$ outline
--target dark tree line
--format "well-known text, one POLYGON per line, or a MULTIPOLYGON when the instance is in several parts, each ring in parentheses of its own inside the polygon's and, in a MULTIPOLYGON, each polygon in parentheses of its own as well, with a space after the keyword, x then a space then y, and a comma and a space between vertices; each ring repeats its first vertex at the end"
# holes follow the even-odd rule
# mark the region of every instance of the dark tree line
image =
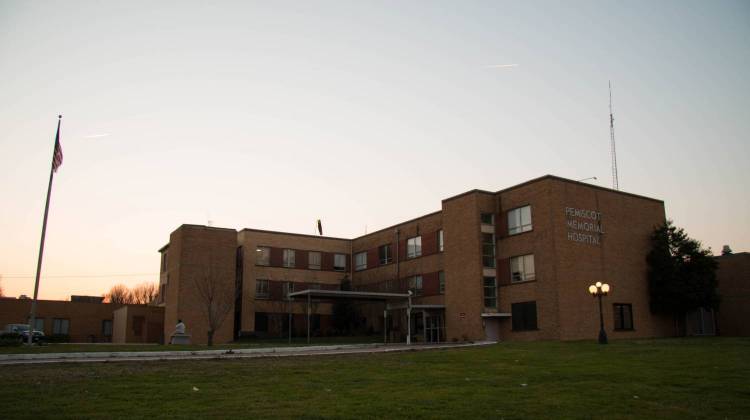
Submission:
POLYGON ((652 248, 647 257, 650 294, 650 307, 652 312, 680 316, 699 308, 707 308, 718 309, 720 299, 717 292, 716 268, 717 264, 710 249, 704 249, 699 241, 690 238, 684 230, 675 226, 670 220, 655 230, 651 237, 652 248))
POLYGON ((146 282, 130 288, 122 284, 118 284, 112 287, 104 296, 106 302, 120 304, 148 304, 155 300, 158 295, 158 288, 156 284, 146 282))

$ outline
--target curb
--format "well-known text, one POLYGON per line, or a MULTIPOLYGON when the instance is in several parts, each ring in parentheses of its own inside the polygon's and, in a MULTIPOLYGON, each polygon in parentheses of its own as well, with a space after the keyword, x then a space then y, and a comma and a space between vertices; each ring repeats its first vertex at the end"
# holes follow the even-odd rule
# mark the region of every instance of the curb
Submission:
POLYGON ((292 347, 283 347, 187 351, 115 352, 44 353, 40 354, 12 354, 0 355, 0 365, 48 363, 83 362, 117 362, 173 360, 228 359, 244 358, 277 357, 327 355, 336 354, 379 353, 451 349, 485 346, 495 342, 477 342, 475 343, 445 344, 421 344, 409 346, 402 344, 394 345, 372 344, 339 345, 292 347))

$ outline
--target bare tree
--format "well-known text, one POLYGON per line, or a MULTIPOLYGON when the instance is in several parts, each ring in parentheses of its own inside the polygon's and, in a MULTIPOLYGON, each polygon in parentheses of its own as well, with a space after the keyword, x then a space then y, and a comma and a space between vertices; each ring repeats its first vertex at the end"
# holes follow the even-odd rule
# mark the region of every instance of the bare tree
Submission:
POLYGON ((0 297, 4 296, 3 292, 2 283, 2 275, 0 275, 0 297))
POLYGON ((148 304, 152 302, 157 297, 158 293, 158 286, 154 283, 147 282, 134 286, 130 291, 131 303, 138 304, 148 304))
POLYGON ((212 346, 214 334, 221 326, 224 322, 226 318, 232 311, 236 294, 235 288, 233 284, 223 284, 209 263, 208 268, 203 275, 195 278, 195 286, 199 297, 203 306, 204 314, 208 323, 207 340, 208 346, 212 346))
POLYGON ((132 304, 132 296, 130 291, 124 284, 118 284, 112 287, 105 295, 105 301, 109 303, 120 304, 132 304))

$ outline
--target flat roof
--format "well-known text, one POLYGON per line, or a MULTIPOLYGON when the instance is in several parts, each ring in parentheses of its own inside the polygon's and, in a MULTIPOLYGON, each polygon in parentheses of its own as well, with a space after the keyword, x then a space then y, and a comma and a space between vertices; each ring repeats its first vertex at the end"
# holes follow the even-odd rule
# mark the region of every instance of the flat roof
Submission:
POLYGON ((583 186, 591 188, 630 196, 664 203, 662 200, 609 188, 557 176, 555 175, 548 174, 508 187, 504 188, 494 192, 478 189, 471 190, 443 199, 442 202, 448 201, 474 193, 489 194, 495 195, 532 184, 546 180, 555 180, 583 186))
POLYGON ((307 237, 321 239, 337 240, 348 241, 352 241, 350 239, 320 235, 306 234, 287 232, 279 231, 267 230, 251 228, 242 228, 239 232, 247 231, 252 232, 264 233, 277 234, 281 234, 295 236, 307 237))
POLYGON ((349 291, 314 289, 308 289, 291 293, 290 292, 289 297, 307 296, 341 298, 346 298, 362 300, 368 300, 383 301, 395 299, 408 299, 409 294, 403 293, 393 293, 371 292, 349 291))
POLYGON ((372 235, 382 232, 386 230, 392 229, 405 224, 411 223, 420 219, 425 218, 436 215, 442 212, 442 210, 438 210, 433 212, 404 221, 384 228, 379 229, 375 231, 353 238, 354 239, 360 239, 372 235))
POLYGON ((554 175, 548 174, 543 176, 503 189, 497 191, 496 194, 498 194, 534 183, 549 179, 578 185, 586 187, 629 196, 663 203, 663 200, 653 198, 645 196, 609 188, 561 177, 554 175))

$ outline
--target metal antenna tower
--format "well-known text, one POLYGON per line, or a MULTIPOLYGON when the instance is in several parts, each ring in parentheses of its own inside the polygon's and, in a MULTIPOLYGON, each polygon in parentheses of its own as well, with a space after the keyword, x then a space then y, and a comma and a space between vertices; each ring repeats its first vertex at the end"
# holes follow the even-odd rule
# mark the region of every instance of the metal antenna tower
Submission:
POLYGON ((611 149, 612 178, 613 186, 613 190, 619 190, 616 151, 615 139, 614 130, 614 121, 612 107, 612 96, 611 81, 609 81, 609 98, 610 120, 611 149))

